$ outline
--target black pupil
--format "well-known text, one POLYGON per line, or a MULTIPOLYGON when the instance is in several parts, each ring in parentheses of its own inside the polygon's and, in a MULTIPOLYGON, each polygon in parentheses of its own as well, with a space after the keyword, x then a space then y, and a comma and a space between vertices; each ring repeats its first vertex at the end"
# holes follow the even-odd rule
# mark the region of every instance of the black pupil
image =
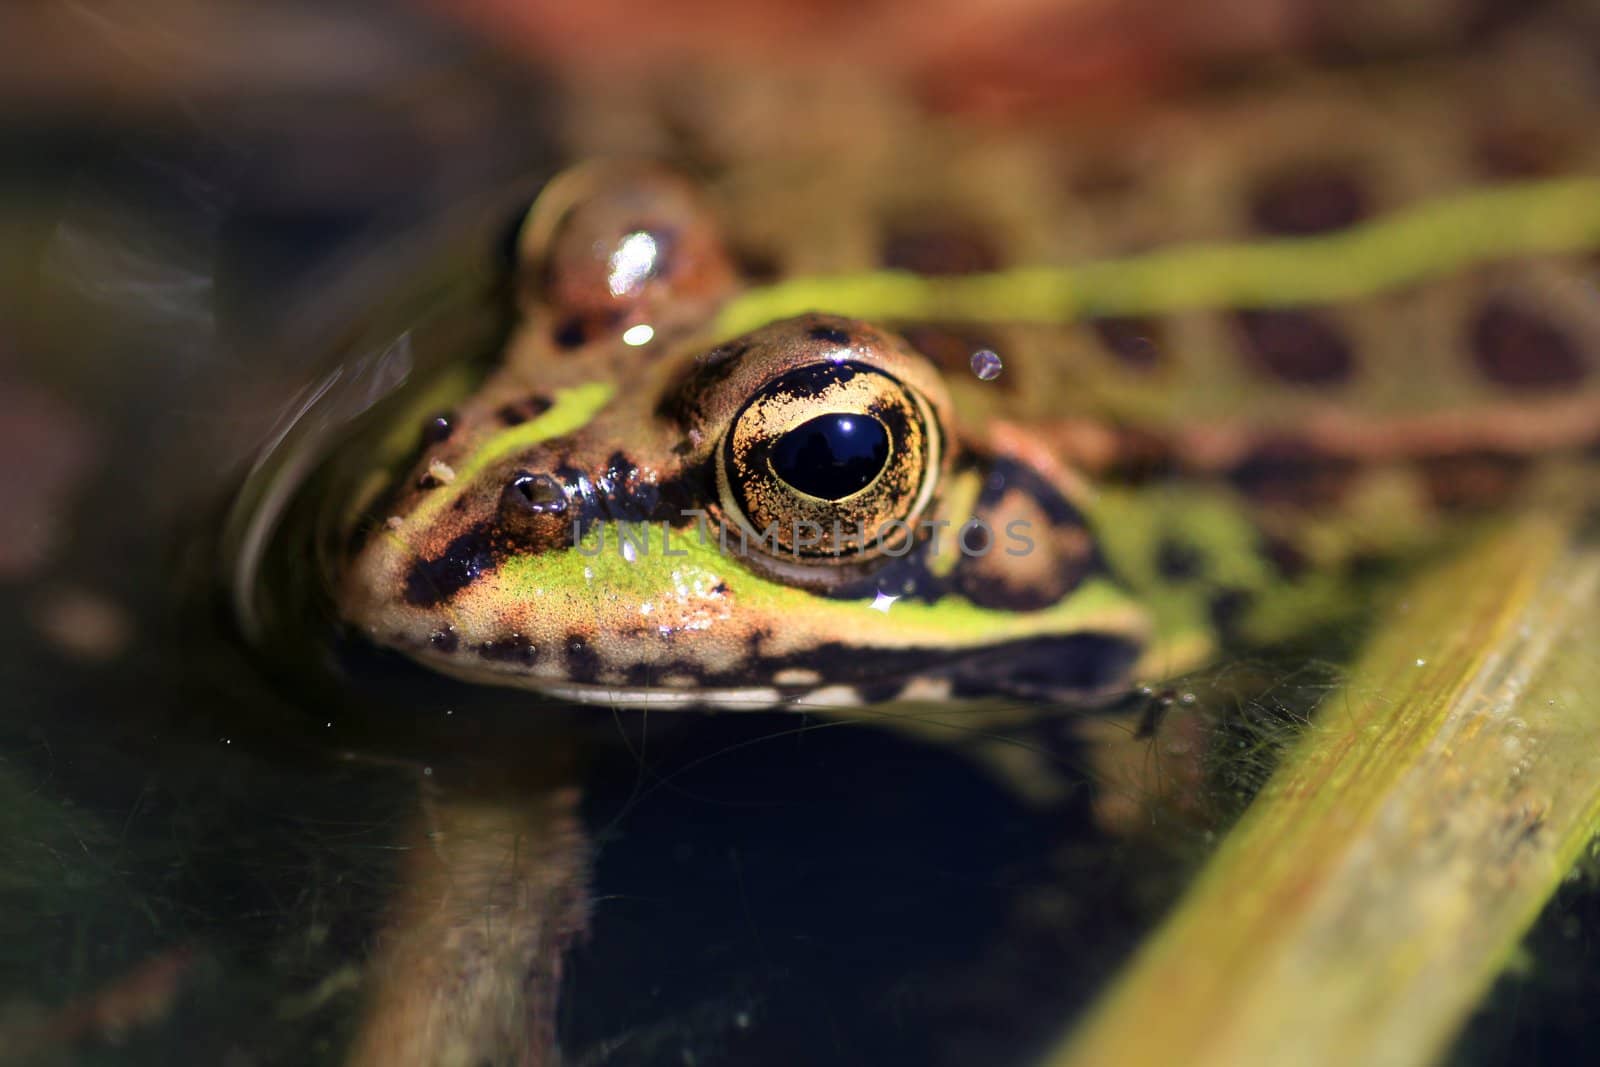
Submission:
POLYGON ((782 480, 800 492, 825 500, 839 500, 864 488, 874 480, 885 465, 889 449, 889 434, 878 420, 868 415, 845 413, 833 413, 816 417, 783 435, 772 448, 769 460, 772 471, 782 480))

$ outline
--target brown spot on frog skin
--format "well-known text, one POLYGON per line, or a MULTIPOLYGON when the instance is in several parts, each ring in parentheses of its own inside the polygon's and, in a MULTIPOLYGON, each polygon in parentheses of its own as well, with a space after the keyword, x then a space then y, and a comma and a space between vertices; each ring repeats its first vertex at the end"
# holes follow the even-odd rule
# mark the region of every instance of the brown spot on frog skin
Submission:
POLYGON ((1261 233, 1277 236, 1310 236, 1344 229, 1364 219, 1371 213, 1370 197, 1360 176, 1349 167, 1325 166, 1304 167, 1274 175, 1259 184, 1250 200, 1249 211, 1253 225, 1261 233))
POLYGON ((496 416, 504 426, 511 427, 541 416, 552 406, 552 400, 539 394, 503 405, 496 412, 496 416))
POLYGON ((1504 300, 1496 300, 1487 304, 1474 316, 1469 329, 1471 355, 1479 372, 1493 384, 1512 389, 1570 387, 1581 383, 1587 372, 1578 346, 1560 327, 1533 312, 1504 300))
POLYGON ((1245 340, 1247 353, 1255 367, 1288 384, 1310 386, 1329 386, 1345 383, 1353 375, 1355 363, 1351 346, 1333 323, 1320 313, 1302 309, 1269 309, 1237 312, 1236 322, 1245 340))
POLYGON ((776 254, 768 250, 746 246, 736 246, 732 253, 739 276, 748 284, 761 285, 772 283, 782 277, 784 272, 780 260, 776 254))
POLYGON ((890 226, 882 240, 881 259, 884 267, 927 275, 955 275, 998 270, 1004 263, 996 245, 975 224, 952 222, 943 224, 890 226))
POLYGON ((1473 160, 1486 176, 1497 179, 1526 179, 1553 175, 1562 170, 1570 153, 1570 148, 1556 139, 1549 130, 1515 125, 1495 125, 1479 130, 1473 140, 1471 148, 1473 160))
POLYGON ((1242 492, 1265 504, 1301 509, 1310 509, 1334 505, 1340 501, 1357 471, 1358 464, 1347 457, 1329 455, 1295 438, 1268 438, 1258 443, 1229 470, 1228 479, 1242 492))

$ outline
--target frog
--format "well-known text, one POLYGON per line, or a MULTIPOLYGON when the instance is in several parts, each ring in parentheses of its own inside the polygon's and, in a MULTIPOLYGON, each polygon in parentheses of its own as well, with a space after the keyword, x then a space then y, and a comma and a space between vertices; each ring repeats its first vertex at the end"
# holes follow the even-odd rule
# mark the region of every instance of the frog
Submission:
MULTIPOLYGON (((1461 47, 1347 66, 1275 66, 1125 111, 1089 111, 989 122, 932 108, 866 67, 806 73, 677 69, 670 85, 612 71, 561 100, 570 165, 542 182, 517 227, 503 289, 512 319, 482 373, 463 359, 388 411, 349 462, 367 471, 340 500, 325 544, 333 606, 356 642, 472 685, 500 687, 553 727, 535 747, 502 753, 517 789, 483 796, 432 776, 415 839, 417 905, 399 908, 355 1063, 389 1063, 398 1045, 476 1041, 467 1022, 441 1039, 418 1019, 472 1019, 483 980, 511 1020, 531 1015, 549 1046, 560 955, 585 927, 588 856, 565 733, 620 708, 693 714, 776 710, 864 723, 964 749, 1027 801, 1052 801, 1076 766, 1018 732, 1119 743, 1093 777, 1116 830, 1150 824, 1152 733, 1186 729, 1181 679, 1240 651, 1278 648, 1374 610, 1373 586, 1503 512, 1557 495, 1591 494, 1600 434, 1599 90, 1580 34, 1560 20, 1521 23, 1461 47), (480 943, 457 935, 517 900, 533 910, 480 943)), ((1206 739, 1189 732, 1184 765, 1154 768, 1166 787, 1194 787, 1206 739)))
POLYGON ((1358 580, 1378 563, 1422 553, 1481 515, 1587 466, 1600 440, 1600 309, 1594 225, 1566 218, 1596 200, 1598 87, 1572 38, 1537 26, 1465 52, 1356 71, 1277 71, 1252 93, 1228 85, 1144 111, 1135 126, 1084 119, 1048 129, 978 126, 918 110, 880 87, 847 85, 852 121, 794 106, 779 88, 736 123, 712 106, 650 141, 615 98, 572 117, 580 163, 548 182, 520 227, 513 283, 518 314, 495 369, 472 391, 410 432, 411 454, 353 503, 338 610, 364 638, 466 682, 523 688, 558 702, 657 709, 960 709, 998 700, 1014 712, 1105 707, 1240 647, 1262 647, 1359 610, 1358 580))

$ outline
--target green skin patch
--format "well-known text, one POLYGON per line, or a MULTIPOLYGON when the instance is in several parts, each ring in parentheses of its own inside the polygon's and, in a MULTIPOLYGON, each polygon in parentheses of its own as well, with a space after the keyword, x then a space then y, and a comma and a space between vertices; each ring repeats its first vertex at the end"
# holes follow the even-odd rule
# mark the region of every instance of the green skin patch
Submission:
POLYGON ((725 553, 713 537, 702 539, 696 530, 648 529, 649 548, 642 554, 620 550, 616 525, 606 524, 591 535, 605 543, 593 557, 576 551, 514 558, 467 592, 457 620, 464 637, 488 639, 509 622, 530 636, 559 618, 565 627, 597 635, 633 631, 659 634, 667 656, 677 635, 721 625, 739 631, 740 638, 761 631, 764 654, 780 655, 810 646, 816 631, 846 638, 868 655, 872 649, 930 648, 969 649, 1021 638, 1085 630, 1108 631, 1142 638, 1147 627, 1144 612, 1126 591, 1105 580, 1093 580, 1049 608, 1034 612, 1008 612, 982 608, 954 595, 932 604, 911 600, 832 600, 761 577, 738 562, 736 541, 725 553))

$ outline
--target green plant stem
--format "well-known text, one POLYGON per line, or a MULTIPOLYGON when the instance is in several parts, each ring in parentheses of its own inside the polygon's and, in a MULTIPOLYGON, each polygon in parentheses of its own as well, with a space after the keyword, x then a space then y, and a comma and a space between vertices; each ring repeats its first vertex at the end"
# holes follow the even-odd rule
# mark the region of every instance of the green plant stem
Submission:
POLYGON ((1045 1059, 1051 1066, 1423 1064, 1440 1056, 1595 833, 1600 804, 1600 544, 1577 518, 1545 514, 1519 519, 1419 579, 1387 618, 1341 690, 1330 695, 1314 722, 1175 910, 1077 1032, 1045 1059))

